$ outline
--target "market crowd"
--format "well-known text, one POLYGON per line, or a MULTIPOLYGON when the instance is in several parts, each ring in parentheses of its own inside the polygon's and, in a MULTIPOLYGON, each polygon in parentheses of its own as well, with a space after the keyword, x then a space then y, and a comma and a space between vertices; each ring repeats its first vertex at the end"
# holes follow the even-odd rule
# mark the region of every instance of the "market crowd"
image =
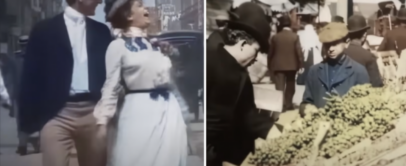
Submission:
MULTIPOLYGON (((362 84, 370 84, 374 87, 381 87, 385 85, 378 67, 376 54, 372 53, 366 40, 370 26, 362 15, 351 15, 345 25, 343 17, 335 16, 330 21, 322 25, 314 23, 318 13, 298 13, 295 18, 300 18, 300 28, 295 25, 296 21, 289 14, 281 13, 272 16, 266 15, 264 10, 257 4, 250 1, 228 11, 229 17, 219 17, 216 21, 219 29, 212 31, 206 40, 207 58, 207 117, 207 165, 212 166, 241 165, 248 154, 255 151, 255 139, 260 138, 266 139, 271 128, 278 118, 271 118, 268 111, 260 111, 256 108, 252 81, 247 70, 256 61, 258 54, 267 54, 267 65, 271 81, 274 85, 275 89, 283 92, 283 112, 297 109, 302 117, 306 114, 305 110, 306 106, 325 107, 327 94, 344 95, 354 86, 362 84), (300 105, 293 105, 293 99, 296 85, 305 85, 305 91, 300 105)), ((406 46, 406 9, 402 8, 397 12, 395 28, 387 33, 378 51, 403 50, 406 46)))

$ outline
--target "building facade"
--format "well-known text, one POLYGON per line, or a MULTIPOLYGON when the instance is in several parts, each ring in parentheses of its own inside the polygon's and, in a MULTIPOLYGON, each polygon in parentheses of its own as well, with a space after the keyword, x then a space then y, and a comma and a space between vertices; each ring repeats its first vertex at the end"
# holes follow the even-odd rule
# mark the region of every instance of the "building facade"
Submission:
POLYGON ((0 54, 12 54, 15 50, 19 49, 17 42, 19 37, 23 35, 29 35, 32 28, 37 22, 43 19, 51 17, 62 11, 62 4, 63 0, 0 0, 0 54))
POLYGON ((203 30, 204 24, 203 26, 204 12, 204 1, 202 0, 182 0, 182 8, 180 17, 181 27, 182 29, 199 30, 203 30))

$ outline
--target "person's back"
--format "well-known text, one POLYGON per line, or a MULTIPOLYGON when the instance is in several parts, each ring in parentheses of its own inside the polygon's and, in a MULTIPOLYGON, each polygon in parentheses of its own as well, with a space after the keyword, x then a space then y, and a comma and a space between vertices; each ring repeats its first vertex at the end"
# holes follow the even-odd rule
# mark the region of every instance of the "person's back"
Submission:
POLYGON ((299 41, 298 35, 297 35, 292 31, 289 29, 285 29, 275 35, 271 40, 271 47, 273 48, 272 52, 272 56, 270 60, 271 62, 271 67, 275 70, 299 70, 300 60, 298 56, 297 57, 298 51, 303 51, 301 50, 297 50, 297 44, 299 41))
POLYGON ((403 9, 400 9, 396 18, 396 21, 398 25, 398 27, 386 33, 384 39, 378 49, 378 51, 397 51, 398 54, 400 54, 402 50, 406 48, 406 8, 401 8, 403 9))

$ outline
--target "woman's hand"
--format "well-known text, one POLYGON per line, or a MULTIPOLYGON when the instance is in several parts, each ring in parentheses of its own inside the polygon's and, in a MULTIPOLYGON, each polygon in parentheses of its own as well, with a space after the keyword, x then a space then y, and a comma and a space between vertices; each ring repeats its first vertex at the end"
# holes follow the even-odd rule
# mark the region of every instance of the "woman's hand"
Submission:
POLYGON ((171 55, 173 53, 174 49, 174 47, 168 42, 159 42, 158 44, 160 48, 162 53, 166 55, 171 55))

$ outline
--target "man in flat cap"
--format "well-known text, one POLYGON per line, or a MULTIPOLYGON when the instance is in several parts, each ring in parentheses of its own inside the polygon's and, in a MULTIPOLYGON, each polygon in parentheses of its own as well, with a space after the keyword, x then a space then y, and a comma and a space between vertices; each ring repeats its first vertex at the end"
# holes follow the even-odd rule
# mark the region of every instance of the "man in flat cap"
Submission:
POLYGON ((292 31, 291 26, 291 21, 289 15, 285 15, 281 17, 281 27, 284 29, 271 38, 270 43, 270 47, 268 55, 268 69, 272 72, 273 80, 276 90, 284 92, 283 110, 294 110, 293 99, 295 92, 296 80, 296 75, 299 70, 303 70, 304 64, 304 59, 301 46, 299 37, 296 33, 292 31))
POLYGON ((308 105, 313 105, 319 108, 325 106, 326 102, 324 98, 327 97, 327 93, 341 95, 346 94, 353 86, 370 82, 367 70, 360 64, 348 57, 344 52, 346 45, 346 38, 348 34, 348 30, 345 24, 332 22, 322 28, 319 34, 319 38, 323 45, 324 52, 326 55, 326 59, 322 62, 310 68, 305 84, 305 90, 299 112, 303 116, 305 115, 304 108, 308 105))
POLYGON ((44 20, 36 24, 31 32, 24 61, 19 99, 20 129, 28 134, 40 131, 40 143, 44 166, 69 166, 71 148, 76 148, 79 166, 106 166, 106 145, 105 140, 98 139, 96 120, 93 115, 94 108, 101 95, 101 89, 106 79, 105 58, 107 48, 112 40, 112 36, 108 27, 104 24, 89 18, 95 14, 95 9, 103 0, 66 0, 68 5, 63 12, 52 18, 44 20))
POLYGON ((206 116, 207 124, 207 166, 219 166, 227 164, 240 165, 248 154, 255 149, 255 140, 259 137, 266 138, 269 130, 273 124, 269 114, 265 112, 259 112, 256 108, 254 100, 253 87, 246 68, 254 62, 258 52, 267 52, 269 45, 267 40, 270 34, 270 27, 261 8, 256 4, 251 2, 247 2, 240 5, 236 12, 240 18, 237 20, 227 22, 228 26, 223 32, 224 36, 224 43, 217 44, 216 51, 211 52, 206 55, 207 61, 207 91, 207 112, 206 116))
POLYGON ((354 60, 362 65, 367 69, 372 86, 379 87, 383 86, 383 82, 379 71, 375 56, 371 52, 367 50, 362 47, 366 41, 367 33, 369 27, 365 18, 361 15, 352 15, 348 20, 348 27, 349 33, 348 35, 350 42, 346 50, 345 49, 345 54, 352 58, 354 60))

